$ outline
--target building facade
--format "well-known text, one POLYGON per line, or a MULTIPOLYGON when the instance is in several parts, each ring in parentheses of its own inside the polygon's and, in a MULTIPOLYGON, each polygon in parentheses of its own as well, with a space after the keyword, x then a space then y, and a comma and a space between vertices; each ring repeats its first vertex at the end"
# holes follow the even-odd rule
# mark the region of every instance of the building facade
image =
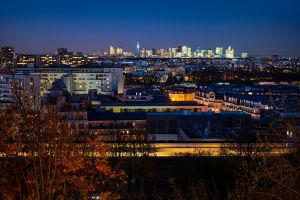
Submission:
POLYGON ((39 92, 40 88, 39 80, 39 76, 33 75, 26 73, 14 73, 8 69, 4 69, 0 71, 0 106, 1 108, 5 107, 13 102, 13 92, 12 87, 15 87, 17 91, 26 96, 34 100, 34 104, 38 107, 40 104, 39 92))
POLYGON ((14 60, 15 62, 14 58, 15 54, 14 53, 14 48, 9 46, 6 46, 1 48, 1 64, 3 68, 13 68, 14 66, 14 60))
POLYGON ((62 79, 66 87, 70 94, 88 94, 92 90, 97 92, 97 94, 114 95, 123 93, 124 79, 123 72, 123 68, 73 68, 38 68, 30 71, 29 74, 40 76, 40 94, 43 95, 46 93, 48 93, 51 88, 53 83, 57 80, 62 79))

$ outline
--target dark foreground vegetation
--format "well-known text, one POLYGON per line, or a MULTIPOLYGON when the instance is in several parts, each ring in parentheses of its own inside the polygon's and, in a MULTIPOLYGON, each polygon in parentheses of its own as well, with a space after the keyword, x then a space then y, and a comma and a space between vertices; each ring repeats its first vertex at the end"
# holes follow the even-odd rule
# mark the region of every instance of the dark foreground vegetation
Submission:
POLYGON ((189 156, 166 158, 150 158, 146 160, 141 158, 134 161, 126 161, 131 166, 127 169, 128 179, 128 194, 127 199, 172 199, 177 200, 190 199, 194 200, 211 199, 300 199, 300 178, 299 173, 300 165, 298 153, 280 156, 256 156, 255 153, 249 156, 243 157, 236 156, 234 157, 217 157, 197 156, 193 155, 189 156))
POLYGON ((95 135, 82 135, 70 127, 67 122, 62 120, 54 107, 44 107, 36 109, 33 99, 19 94, 16 90, 16 97, 13 105, 0 112, 0 200, 16 199, 25 200, 79 199, 148 199, 161 200, 168 199, 173 200, 250 199, 278 199, 291 200, 300 199, 300 150, 298 142, 299 129, 292 130, 294 141, 290 141, 292 147, 290 152, 276 155, 266 153, 266 148, 262 148, 266 142, 255 145, 250 144, 233 146, 240 154, 234 155, 224 151, 224 156, 214 157, 207 152, 199 150, 194 152, 166 158, 159 158, 154 156, 155 150, 150 144, 136 143, 126 150, 126 156, 120 152, 120 145, 110 146, 95 135))

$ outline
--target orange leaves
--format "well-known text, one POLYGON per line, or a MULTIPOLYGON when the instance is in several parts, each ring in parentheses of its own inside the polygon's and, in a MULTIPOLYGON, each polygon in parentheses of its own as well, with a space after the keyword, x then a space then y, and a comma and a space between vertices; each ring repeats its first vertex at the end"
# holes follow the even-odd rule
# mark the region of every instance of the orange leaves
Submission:
POLYGON ((8 157, 1 157, 0 178, 0 193, 6 194, 7 198, 18 199, 48 199, 55 196, 59 199, 70 199, 73 194, 79 193, 86 198, 90 192, 96 192, 103 195, 103 199, 117 193, 124 182, 126 176, 123 171, 117 171, 112 168, 108 162, 109 148, 100 138, 85 138, 79 143, 75 143, 76 133, 69 128, 66 122, 62 121, 55 109, 47 107, 38 110, 28 106, 25 102, 17 104, 23 107, 13 107, 9 108, 0 114, 0 151, 1 155, 8 155, 8 157))
POLYGON ((96 190, 96 187, 94 183, 91 184, 87 186, 89 187, 87 188, 89 192, 92 192, 96 190))
POLYGON ((114 195, 110 192, 103 192, 100 194, 101 200, 110 200, 119 199, 119 196, 118 195, 114 195))

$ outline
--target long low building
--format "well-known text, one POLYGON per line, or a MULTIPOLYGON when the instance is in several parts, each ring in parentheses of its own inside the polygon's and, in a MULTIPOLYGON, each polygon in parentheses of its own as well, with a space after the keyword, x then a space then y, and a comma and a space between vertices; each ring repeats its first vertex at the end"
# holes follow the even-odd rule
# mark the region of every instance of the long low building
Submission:
POLYGON ((148 102, 139 102, 141 103, 133 102, 128 102, 126 103, 118 103, 106 105, 104 104, 98 106, 98 109, 105 111, 108 111, 116 113, 123 112, 179 112, 187 110, 189 111, 196 112, 204 112, 208 111, 207 107, 196 103, 197 102, 168 102, 164 103, 152 102, 146 103, 148 102))
POLYGON ((226 84, 224 85, 198 85, 195 95, 195 101, 201 104, 208 106, 211 110, 215 112, 228 111, 240 111, 245 112, 249 114, 255 118, 260 118, 264 111, 275 109, 281 110, 283 108, 282 103, 283 102, 287 105, 293 106, 292 100, 300 98, 300 88, 290 85, 277 84, 275 85, 230 85, 226 84))
POLYGON ((250 138, 250 130, 251 116, 242 112, 224 112, 218 113, 208 112, 198 113, 186 111, 182 112, 159 112, 155 113, 139 112, 126 112, 122 113, 102 112, 91 111, 79 114, 82 116, 79 121, 76 117, 77 115, 65 113, 66 117, 73 126, 81 129, 87 133, 101 136, 107 141, 134 141, 142 137, 146 140, 150 141, 167 142, 165 141, 182 142, 220 142, 229 141, 246 138, 250 138), (76 119, 74 121, 74 115, 76 119))
POLYGON ((147 132, 148 140, 153 141, 192 141, 196 142, 211 141, 218 142, 236 139, 240 140, 245 138, 250 139, 251 137, 251 133, 249 128, 251 121, 251 116, 242 112, 224 112, 218 113, 208 112, 198 113, 185 111, 178 113, 147 113, 147 132))
POLYGON ((118 67, 78 67, 74 68, 70 67, 43 68, 20 68, 15 70, 20 71, 25 71, 32 75, 40 76, 40 94, 43 95, 50 92, 49 91, 51 88, 53 83, 57 80, 62 79, 66 87, 70 94, 87 94, 91 91, 96 91, 97 94, 111 95, 122 94, 123 92, 124 80, 123 69, 118 67))
POLYGON ((181 112, 158 112, 154 113, 144 112, 129 112, 117 113, 109 112, 85 111, 74 113, 70 112, 62 113, 63 119, 69 121, 71 127, 78 130, 83 133, 100 136, 105 140, 111 142, 117 141, 122 142, 130 141, 133 142, 139 139, 143 139, 143 141, 158 142, 220 142, 233 141, 245 139, 249 139, 252 135, 251 128, 251 116, 242 112, 220 112, 222 113, 205 112, 199 113, 187 111, 181 112))

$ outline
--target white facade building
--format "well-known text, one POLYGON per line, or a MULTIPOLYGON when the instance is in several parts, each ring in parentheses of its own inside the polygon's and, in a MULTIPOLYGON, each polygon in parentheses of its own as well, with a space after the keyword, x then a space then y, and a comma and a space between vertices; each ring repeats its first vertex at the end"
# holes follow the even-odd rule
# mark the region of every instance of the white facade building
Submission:
POLYGON ((40 81, 38 76, 26 74, 24 73, 15 73, 7 71, 8 72, 0 72, 0 108, 6 107, 8 105, 12 103, 13 99, 12 91, 12 87, 14 84, 17 88, 18 86, 17 91, 27 93, 23 95, 29 96, 29 98, 34 98, 36 106, 40 105, 39 98, 39 93, 40 87, 39 81, 40 81))
POLYGON ((241 53, 241 58, 247 58, 248 57, 248 53, 244 52, 245 53, 241 53))
POLYGON ((223 48, 221 47, 216 47, 215 53, 216 57, 221 58, 223 57, 223 48))
POLYGON ((226 58, 234 58, 234 50, 230 45, 226 50, 226 58))
POLYGON ((46 93, 49 93, 49 89, 51 88, 53 83, 57 80, 62 79, 68 91, 72 94, 88 94, 90 90, 96 90, 97 94, 114 95, 123 93, 124 80, 123 69, 121 68, 40 68, 31 73, 40 77, 40 94, 43 95, 46 93))

